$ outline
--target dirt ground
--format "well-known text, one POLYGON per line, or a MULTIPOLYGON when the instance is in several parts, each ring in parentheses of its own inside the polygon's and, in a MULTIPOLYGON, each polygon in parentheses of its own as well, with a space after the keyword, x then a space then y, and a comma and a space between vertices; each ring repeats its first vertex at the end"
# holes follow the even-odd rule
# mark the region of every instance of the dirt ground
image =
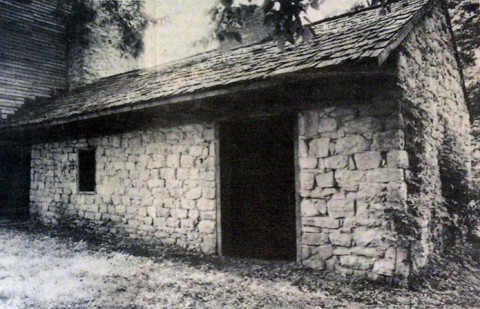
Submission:
POLYGON ((453 249, 448 260, 436 260, 424 275, 417 278, 409 289, 370 283, 364 280, 345 278, 326 273, 304 269, 292 263, 234 259, 205 256, 176 249, 160 247, 148 247, 139 242, 120 242, 105 238, 99 239, 89 234, 23 226, 19 227, 0 227, 0 308, 214 308, 480 308, 480 241, 474 241, 459 252, 453 249))

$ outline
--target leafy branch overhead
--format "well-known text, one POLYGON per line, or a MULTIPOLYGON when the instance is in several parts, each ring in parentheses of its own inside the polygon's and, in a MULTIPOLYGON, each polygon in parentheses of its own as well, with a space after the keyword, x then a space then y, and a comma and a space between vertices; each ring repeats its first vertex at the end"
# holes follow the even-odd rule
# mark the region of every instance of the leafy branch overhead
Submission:
MULTIPOLYGON (((262 7, 264 15, 264 25, 272 31, 272 38, 276 42, 279 49, 283 50, 287 42, 294 44, 300 39, 304 42, 308 42, 315 34, 312 27, 308 25, 309 21, 306 15, 308 9, 312 9, 319 10, 321 5, 327 0, 265 0, 262 7), (304 21, 308 22, 305 25, 304 21)), ((252 4, 248 5, 236 5, 234 0, 220 0, 220 5, 211 11, 212 19, 216 22, 215 35, 221 42, 226 40, 233 41, 242 42, 241 30, 244 26, 245 18, 255 10, 257 6, 252 4)), ((381 6, 380 15, 390 11, 390 0, 369 0, 367 6, 381 6)))
POLYGON ((143 49, 143 36, 147 21, 144 10, 143 1, 131 0, 110 0, 106 1, 86 0, 73 0, 67 1, 61 0, 57 0, 57 9, 55 13, 65 26, 65 38, 69 44, 78 44, 81 46, 88 46, 91 38, 91 28, 93 24, 98 23, 101 28, 107 24, 113 24, 118 28, 120 36, 120 40, 117 47, 124 52, 136 57, 140 54, 143 49), (70 5, 70 10, 66 8, 70 5))

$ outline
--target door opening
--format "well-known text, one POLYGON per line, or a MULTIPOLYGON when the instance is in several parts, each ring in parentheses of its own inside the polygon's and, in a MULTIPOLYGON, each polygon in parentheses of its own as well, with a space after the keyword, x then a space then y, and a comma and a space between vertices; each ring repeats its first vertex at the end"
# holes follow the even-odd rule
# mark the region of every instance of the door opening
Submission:
POLYGON ((222 239, 222 250, 224 255, 241 257, 269 259, 295 260, 296 256, 295 180, 294 155, 294 122, 293 117, 270 117, 260 119, 226 123, 220 124, 221 217, 222 239))
POLYGON ((5 223, 23 221, 29 219, 29 200, 30 178, 30 147, 13 146, 4 147, 0 152, 0 221, 5 223))

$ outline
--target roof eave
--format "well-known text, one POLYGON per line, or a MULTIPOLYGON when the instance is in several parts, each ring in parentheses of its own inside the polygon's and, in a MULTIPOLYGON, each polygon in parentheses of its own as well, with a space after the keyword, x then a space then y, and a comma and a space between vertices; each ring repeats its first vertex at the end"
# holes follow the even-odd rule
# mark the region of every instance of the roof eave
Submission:
POLYGON ((287 73, 261 80, 256 80, 224 86, 220 88, 208 89, 198 92, 159 99, 157 98, 146 101, 140 101, 133 104, 115 108, 106 109, 94 112, 76 115, 65 118, 60 118, 51 120, 37 119, 34 121, 26 121, 0 127, 0 132, 34 128, 49 127, 57 125, 64 125, 69 123, 107 116, 154 108, 181 103, 186 103, 215 98, 250 91, 267 89, 272 87, 300 82, 333 78, 345 79, 354 77, 359 78, 370 78, 382 76, 396 77, 395 72, 379 66, 375 63, 377 58, 372 58, 369 62, 364 65, 362 70, 341 69, 336 66, 309 72, 287 73))

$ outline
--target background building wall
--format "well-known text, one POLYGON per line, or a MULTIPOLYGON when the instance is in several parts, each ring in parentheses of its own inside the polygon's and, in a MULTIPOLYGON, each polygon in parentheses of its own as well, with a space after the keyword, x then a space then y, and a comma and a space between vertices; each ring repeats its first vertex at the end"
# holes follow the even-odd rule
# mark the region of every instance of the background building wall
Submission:
POLYGON ((96 8, 94 20, 88 26, 89 34, 86 40, 88 41, 87 45, 80 44, 76 41, 70 46, 68 68, 68 80, 69 88, 73 88, 84 85, 105 77, 125 72, 144 67, 143 61, 143 57, 136 58, 127 52, 121 50, 120 43, 122 39, 120 31, 118 26, 104 10, 96 8))
POLYGON ((67 85, 67 47, 64 40, 63 27, 59 20, 57 12, 56 1, 44 0, 21 1, 5 0, 0 0, 0 117, 4 118, 13 113, 24 104, 24 100, 50 96, 55 89, 64 89, 67 85))

